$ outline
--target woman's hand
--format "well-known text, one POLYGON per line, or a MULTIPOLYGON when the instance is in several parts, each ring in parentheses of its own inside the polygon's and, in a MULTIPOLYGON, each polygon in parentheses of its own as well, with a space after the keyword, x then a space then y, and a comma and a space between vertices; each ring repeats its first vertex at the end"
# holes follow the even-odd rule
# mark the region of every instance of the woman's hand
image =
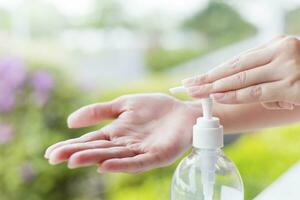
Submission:
POLYGON ((90 166, 97 165, 100 172, 140 172, 159 167, 167 166, 177 159, 191 144, 192 132, 192 126, 195 122, 196 117, 202 113, 200 106, 187 102, 182 102, 166 95, 158 94, 141 94, 124 96, 110 102, 93 104, 82 108, 71 114, 68 120, 68 124, 70 128, 79 128, 94 125, 105 119, 114 119, 112 123, 101 129, 94 132, 85 134, 81 137, 57 143, 48 148, 45 155, 51 164, 57 164, 67 161, 70 168, 90 166))
POLYGON ((295 105, 300 105, 300 42, 296 37, 288 36, 282 36, 272 40, 268 43, 257 48, 250 50, 231 60, 212 70, 205 74, 183 80, 184 86, 188 88, 188 92, 192 97, 200 98, 212 94, 215 100, 221 103, 228 104, 238 104, 258 102, 262 103, 268 109, 293 109, 295 105))

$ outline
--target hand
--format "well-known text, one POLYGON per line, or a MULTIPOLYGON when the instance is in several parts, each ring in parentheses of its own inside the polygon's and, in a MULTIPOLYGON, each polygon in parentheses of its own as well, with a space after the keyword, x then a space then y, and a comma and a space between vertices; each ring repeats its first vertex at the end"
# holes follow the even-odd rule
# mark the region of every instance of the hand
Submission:
POLYGON ((297 38, 290 36, 282 36, 272 40, 268 43, 257 48, 248 51, 212 70, 205 74, 183 80, 183 84, 188 88, 188 93, 192 96, 198 98, 211 94, 218 103, 230 104, 238 104, 258 102, 262 103, 267 109, 293 109, 295 105, 300 105, 300 42, 297 38))
POLYGON ((187 102, 183 102, 169 96, 160 94, 140 94, 120 97, 110 102, 93 104, 82 108, 71 114, 68 120, 68 126, 71 128, 79 128, 94 125, 105 119, 115 119, 112 123, 101 129, 91 133, 86 134, 78 138, 60 142, 49 147, 44 155, 52 165, 67 161, 69 168, 73 168, 96 165, 99 166, 98 170, 102 172, 142 172, 154 168, 166 166, 170 164, 178 158, 186 149, 190 147, 192 138, 192 127, 195 122, 196 117, 201 114, 201 106, 187 102))

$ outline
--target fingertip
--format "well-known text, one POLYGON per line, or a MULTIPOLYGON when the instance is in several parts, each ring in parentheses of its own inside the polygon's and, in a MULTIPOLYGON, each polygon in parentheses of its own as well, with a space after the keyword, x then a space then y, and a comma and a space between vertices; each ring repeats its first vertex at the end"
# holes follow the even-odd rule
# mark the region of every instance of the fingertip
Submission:
POLYGON ((48 159, 50 158, 50 155, 54 148, 54 146, 58 145, 56 144, 54 144, 52 145, 46 149, 44 156, 47 160, 48 159))
POLYGON ((61 161, 53 157, 50 157, 48 161, 50 163, 48 164, 55 165, 62 163, 64 161, 61 161))
POLYGON ((69 169, 74 169, 79 167, 79 165, 77 161, 77 157, 78 153, 74 153, 74 154, 70 156, 68 160, 67 165, 69 169))
POLYGON ((202 74, 200 75, 184 79, 181 81, 183 86, 188 87, 199 85, 201 85, 207 83, 208 83, 207 78, 207 74, 202 74))
POLYGON ((214 99, 214 100, 219 101, 220 101, 224 98, 225 94, 223 93, 215 93, 211 95, 214 99))
POLYGON ((112 160, 107 160, 102 163, 101 164, 98 169, 103 173, 104 172, 119 172, 123 170, 124 166, 123 167, 121 162, 120 164, 117 160, 113 159, 110 159, 112 160))
POLYGON ((241 103, 236 97, 236 93, 234 92, 227 92, 225 93, 215 93, 211 94, 211 97, 217 102, 223 104, 237 104, 241 103))
POLYGON ((194 86, 190 87, 187 87, 187 91, 188 95, 189 95, 194 98, 204 98, 208 96, 208 92, 207 92, 205 87, 201 86, 194 86))
POLYGON ((67 167, 70 169, 74 169, 79 168, 77 166, 69 162, 68 161, 67 167))
POLYGON ((49 153, 47 151, 49 150, 47 149, 44 154, 44 158, 47 159, 49 159, 49 153))
POLYGON ((67 119, 67 124, 68 128, 72 128, 70 129, 74 128, 78 128, 79 127, 75 125, 78 124, 76 122, 76 115, 77 114, 73 113, 72 114, 71 113, 67 119))
POLYGON ((105 172, 99 167, 97 169, 97 173, 102 174, 105 172))
POLYGON ((191 78, 187 78, 182 80, 181 82, 183 86, 188 87, 192 86, 195 78, 193 77, 191 78))

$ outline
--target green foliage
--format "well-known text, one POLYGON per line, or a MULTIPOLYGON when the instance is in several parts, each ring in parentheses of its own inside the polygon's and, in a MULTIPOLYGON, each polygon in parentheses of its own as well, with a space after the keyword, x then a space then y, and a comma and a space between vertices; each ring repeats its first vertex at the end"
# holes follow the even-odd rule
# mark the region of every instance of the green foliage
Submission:
POLYGON ((165 71, 171 68, 172 67, 196 57, 197 57, 203 54, 204 53, 200 50, 196 49, 184 49, 168 50, 161 48, 154 48, 156 49, 151 49, 146 52, 145 63, 146 61, 146 66, 153 72, 160 72, 165 71))
POLYGON ((201 10, 183 23, 183 28, 189 30, 197 32, 200 36, 204 36, 204 42, 200 44, 198 49, 185 48, 172 50, 168 50, 161 48, 157 48, 151 49, 146 52, 146 59, 145 57, 146 66, 153 72, 163 72, 169 69, 194 58, 199 57, 215 49, 237 42, 253 35, 256 31, 253 25, 247 22, 232 8, 227 4, 216 1, 211 1, 206 9, 201 10))
MULTIPOLYGON (((82 94, 74 85, 70 85, 69 82, 56 71, 49 71, 55 78, 55 87, 51 92, 50 98, 46 104, 42 105, 36 103, 33 94, 33 89, 30 85, 30 81, 26 82, 22 89, 18 94, 16 107, 8 113, 0 113, 0 123, 8 123, 13 129, 14 138, 9 142, 0 144, 0 155, 1 159, 0 166, 0 192, 1 200, 36 200, 47 199, 51 200, 68 199, 76 199, 81 196, 91 199, 89 194, 82 194, 76 189, 83 180, 91 180, 87 170, 70 171, 66 166, 60 166, 54 167, 48 164, 47 160, 43 156, 46 148, 53 143, 73 137, 75 137, 87 130, 71 130, 67 128, 65 122, 68 115, 76 108, 82 105, 83 98, 82 94)), ((29 76, 36 71, 34 70, 28 73, 29 76)), ((101 187, 97 189, 101 192, 101 187)))
POLYGON ((232 8, 228 5, 219 1, 211 1, 206 9, 200 11, 184 23, 185 28, 197 31, 202 34, 206 37, 210 46, 217 47, 223 46, 241 40, 250 36, 255 33, 255 28, 249 23, 242 19, 240 15, 232 8))
POLYGON ((252 199, 267 186, 275 180, 290 167, 300 159, 300 151, 299 147, 300 143, 300 133, 299 135, 300 125, 294 125, 292 126, 277 128, 267 129, 254 134, 246 135, 234 144, 226 148, 226 152, 232 160, 234 160, 238 167, 244 180, 246 197, 245 199, 252 199))

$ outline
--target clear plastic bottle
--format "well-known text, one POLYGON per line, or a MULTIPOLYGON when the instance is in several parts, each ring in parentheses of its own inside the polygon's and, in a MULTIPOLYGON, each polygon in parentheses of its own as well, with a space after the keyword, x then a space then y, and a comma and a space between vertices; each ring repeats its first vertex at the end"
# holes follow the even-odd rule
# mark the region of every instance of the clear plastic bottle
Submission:
POLYGON ((175 171, 172 181, 171 192, 171 200, 243 200, 243 184, 239 172, 233 163, 226 157, 221 149, 211 150, 194 148, 190 155, 182 160, 175 171), (213 162, 206 162, 206 160, 212 160, 213 162), (212 166, 206 166, 212 164, 212 166), (204 170, 209 169, 211 170, 204 170))
MULTIPOLYGON (((238 170, 235 166, 233 162, 228 159, 224 154, 222 150, 223 144, 223 127, 221 126, 218 118, 212 116, 212 98, 202 99, 203 117, 199 117, 193 128, 193 149, 190 155, 182 160, 175 171, 172 181, 171 190, 171 200, 243 200, 244 196, 243 183, 238 170)), ((175 88, 172 93, 181 91, 183 88, 175 88)))

